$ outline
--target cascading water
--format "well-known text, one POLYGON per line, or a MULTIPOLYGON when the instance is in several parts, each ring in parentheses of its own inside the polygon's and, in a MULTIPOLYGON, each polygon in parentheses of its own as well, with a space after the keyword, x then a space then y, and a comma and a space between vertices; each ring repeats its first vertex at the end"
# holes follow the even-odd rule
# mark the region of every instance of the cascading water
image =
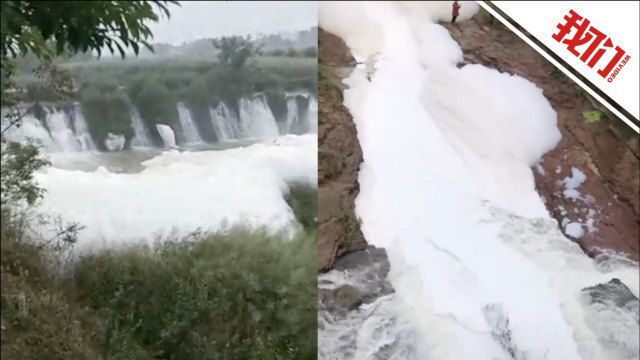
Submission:
POLYGON ((256 94, 250 99, 243 98, 239 100, 239 110, 240 126, 242 130, 242 134, 244 138, 253 139, 258 139, 273 138, 277 137, 279 133, 277 124, 274 116, 266 101, 266 97, 262 94, 256 94))
POLYGON ((298 106, 296 98, 297 95, 292 95, 286 94, 287 115, 286 120, 285 129, 285 133, 293 132, 294 128, 300 127, 301 119, 301 115, 298 106))
POLYGON ((311 96, 309 97, 308 108, 306 114, 306 119, 308 126, 307 125, 308 132, 313 133, 317 133, 318 129, 318 105, 316 97, 311 96))
POLYGON ((176 145, 175 134, 173 130, 170 126, 163 124, 158 124, 157 123, 156 128, 162 139, 164 144, 164 147, 170 149, 178 147, 176 145))
POLYGON ((8 140, 20 142, 34 141, 40 144, 48 151, 56 151, 56 145, 48 130, 43 125, 41 121, 40 121, 31 114, 26 114, 20 121, 19 127, 17 124, 10 127, 8 122, 3 116, 2 125, 3 130, 8 127, 8 129, 4 135, 8 140))
POLYGON ((293 92, 291 93, 285 93, 287 109, 287 114, 285 123, 283 127, 283 133, 292 133, 296 134, 309 133, 317 133, 317 100, 307 92, 293 92), (307 105, 306 107, 300 108, 298 100, 300 98, 304 99, 307 105))
POLYGON ((72 113, 75 133, 75 135, 79 142, 81 151, 95 151, 96 147, 83 114, 80 105, 75 102, 72 113))
POLYGON ((10 128, 6 135, 9 140, 18 141, 25 141, 29 139, 35 140, 41 144, 47 152, 63 152, 96 151, 96 146, 90 134, 89 129, 79 104, 75 102, 71 111, 49 107, 42 108, 45 116, 44 124, 33 115, 30 111, 22 118, 19 124, 10 128))
MULTIPOLYGON (((406 359, 514 359, 518 360, 637 359, 638 340, 632 336, 608 334, 638 334, 638 323, 616 320, 619 315, 611 309, 607 314, 611 320, 605 332, 588 322, 589 310, 581 299, 581 289, 618 278, 638 295, 638 267, 621 265, 606 269, 596 264, 559 231, 557 222, 550 217, 535 190, 531 166, 558 142, 560 135, 556 127, 556 115, 540 90, 527 80, 478 65, 455 66, 463 60, 461 50, 444 28, 434 22, 450 18, 451 2, 416 3, 330 2, 320 4, 320 26, 342 37, 356 59, 374 65, 369 69, 355 69, 347 80, 344 102, 355 120, 364 160, 359 173, 360 193, 356 201, 356 213, 362 220, 362 232, 369 243, 387 250, 391 267, 389 279, 394 288, 393 313, 375 320, 376 310, 360 308, 359 312, 386 334, 375 346, 357 347, 323 354, 326 359, 387 358, 407 336, 416 339, 413 353, 395 357, 406 359), (382 323, 392 317, 395 323, 382 323)), ((463 2, 460 19, 469 18, 477 8, 475 3, 463 2)), ((348 318, 324 327, 334 330, 355 325, 348 318)), ((351 335, 359 339, 367 336, 364 328, 351 335)), ((330 349, 332 345, 320 343, 319 348, 330 349)), ((328 334, 321 334, 321 339, 332 339, 328 334)))
POLYGON ((216 108, 210 108, 210 113, 214 130, 219 140, 224 141, 238 139, 242 137, 238 119, 234 112, 229 109, 224 102, 220 102, 216 108))
POLYGON ((137 147, 149 147, 153 145, 149 132, 140 115, 138 110, 134 107, 131 112, 132 124, 133 129, 135 134, 132 140, 132 146, 137 147))
MULTIPOLYGON (((182 103, 178 103, 177 107, 182 133, 177 134, 179 140, 183 139, 188 144, 195 144, 207 142, 273 138, 279 135, 278 124, 267 102, 264 94, 255 94, 253 97, 238 99, 238 111, 221 102, 214 108, 210 108, 211 123, 216 138, 205 139, 200 135, 196 121, 191 115, 191 111, 182 103)), ((22 141, 29 137, 38 140, 48 152, 61 152, 96 151, 96 145, 78 102, 60 107, 43 107, 44 117, 42 121, 38 120, 31 111, 23 118, 21 126, 16 126, 5 134, 9 138, 22 141)), ((286 93, 287 105, 286 124, 282 125, 282 134, 300 134, 317 132, 317 101, 307 92, 286 93), (304 97, 308 106, 301 106, 297 100, 298 97, 304 97)), ((131 110, 131 127, 135 136, 131 139, 131 147, 151 147, 155 144, 147 124, 135 106, 131 110)), ((110 136, 101 141, 107 151, 119 151, 124 149, 123 134, 117 131, 112 131, 110 136)), ((169 138, 176 137, 172 127, 170 136, 167 131, 159 134, 165 146, 176 147, 169 138)))
POLYGON ((83 149, 80 142, 74 133, 71 127, 71 123, 69 117, 63 110, 47 107, 45 107, 45 121, 52 137, 59 151, 66 152, 79 151, 83 149))
POLYGON ((190 110, 182 103, 178 103, 177 108, 179 117, 179 121, 182 127, 184 137, 187 144, 203 143, 201 136, 199 135, 197 127, 192 118, 190 110))

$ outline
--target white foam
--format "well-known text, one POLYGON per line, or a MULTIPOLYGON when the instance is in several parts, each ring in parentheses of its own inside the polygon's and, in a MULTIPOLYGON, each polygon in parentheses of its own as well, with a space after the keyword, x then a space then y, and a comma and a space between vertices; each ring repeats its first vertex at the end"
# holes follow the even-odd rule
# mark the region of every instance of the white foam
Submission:
POLYGON ((163 141, 164 147, 169 149, 174 148, 176 148, 175 132, 173 130, 169 125, 161 124, 156 124, 156 128, 163 141))
POLYGON ((278 138, 277 143, 261 143, 242 148, 219 151, 185 152, 169 151, 143 163, 145 168, 142 172, 131 174, 109 172, 104 167, 88 172, 49 168, 37 174, 37 181, 48 191, 41 208, 48 213, 59 213, 66 220, 79 222, 87 227, 80 235, 78 246, 80 251, 116 246, 137 241, 149 241, 154 235, 167 234, 174 229, 183 234, 197 229, 214 230, 239 222, 255 226, 266 226, 270 231, 289 230, 295 217, 284 199, 288 183, 301 182, 314 187, 317 182, 317 139, 315 135, 289 136, 278 138))
POLYGON ((584 230, 580 222, 570 222, 565 225, 564 226, 565 233, 570 236, 576 239, 577 239, 581 238, 584 234, 584 230))
POLYGON ((107 136, 104 140, 104 144, 106 149, 109 151, 120 151, 124 148, 126 140, 123 134, 114 134, 109 132, 107 136))
MULTIPOLYGON (((545 152, 553 148, 560 139, 555 113, 539 88, 527 80, 478 65, 455 66, 462 53, 445 29, 428 21, 448 17, 450 1, 437 4, 359 3, 320 3, 320 26, 342 37, 355 55, 366 58, 376 55, 375 72, 369 81, 364 70, 355 69, 346 81, 345 104, 353 116, 364 158, 359 175, 360 193, 356 201, 356 213, 362 220, 362 230, 368 242, 387 249, 391 265, 390 279, 396 291, 397 313, 408 319, 421 340, 416 358, 455 359, 503 359, 514 353, 529 359, 593 359, 614 358, 597 341, 593 331, 585 322, 583 309, 577 299, 581 288, 608 280, 609 274, 602 274, 576 244, 562 235, 536 192, 531 169, 545 152)), ((637 292, 637 269, 623 268, 615 274, 637 292)), ((472 4, 463 1, 463 11, 472 4)))

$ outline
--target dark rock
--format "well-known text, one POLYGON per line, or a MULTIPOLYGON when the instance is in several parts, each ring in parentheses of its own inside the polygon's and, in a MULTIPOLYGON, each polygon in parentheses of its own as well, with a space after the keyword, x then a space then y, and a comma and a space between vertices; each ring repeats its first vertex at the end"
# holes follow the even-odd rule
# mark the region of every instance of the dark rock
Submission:
POLYGON ((385 250, 370 245, 364 250, 352 252, 338 258, 332 271, 333 276, 320 276, 319 283, 319 290, 320 308, 331 313, 342 314, 357 309, 362 303, 371 303, 383 296, 393 293, 394 291, 387 279, 390 266, 385 250), (334 285, 335 277, 343 279, 334 285))
POLYGON ((634 302, 638 303, 639 299, 631 292, 629 288, 618 279, 616 277, 607 283, 597 285, 592 287, 585 288, 581 291, 587 295, 591 303, 598 303, 606 305, 614 305, 621 308, 625 308, 634 302))
POLYGON ((345 310, 349 311, 357 309, 363 302, 361 293, 355 286, 347 285, 343 285, 333 290, 333 304, 338 307, 345 310))

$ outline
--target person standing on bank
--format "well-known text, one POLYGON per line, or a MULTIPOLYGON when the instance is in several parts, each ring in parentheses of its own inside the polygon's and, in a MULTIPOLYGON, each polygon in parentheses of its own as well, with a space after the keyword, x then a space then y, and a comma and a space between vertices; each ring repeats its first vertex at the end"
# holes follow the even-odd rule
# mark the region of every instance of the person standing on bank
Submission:
POLYGON ((461 7, 462 6, 458 4, 458 1, 454 1, 452 5, 452 18, 451 23, 454 24, 456 19, 459 15, 459 10, 461 7))

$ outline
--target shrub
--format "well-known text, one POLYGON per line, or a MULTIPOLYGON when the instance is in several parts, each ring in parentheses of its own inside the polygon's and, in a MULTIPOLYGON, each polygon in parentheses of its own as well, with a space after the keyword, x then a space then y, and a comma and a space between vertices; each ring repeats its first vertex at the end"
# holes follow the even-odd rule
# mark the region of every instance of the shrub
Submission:
POLYGON ((98 79, 97 81, 84 83, 80 90, 80 100, 84 116, 90 131, 98 147, 105 151, 104 142, 109 132, 116 133, 124 135, 128 144, 134 134, 133 128, 131 126, 131 104, 127 96, 115 80, 107 79, 98 79))
POLYGON ((210 359, 212 353, 223 359, 249 358, 260 359, 310 359, 316 356, 316 299, 315 240, 310 237, 301 237, 287 242, 259 231, 233 229, 227 234, 212 234, 198 241, 167 242, 155 248, 138 247, 119 252, 107 252, 82 259, 76 268, 74 277, 79 301, 87 304, 100 313, 110 314, 113 329, 127 329, 137 344, 147 349, 161 359, 210 359))
MULTIPOLYGON (((14 227, 8 210, 5 206, 2 210, 1 233, 1 316, 2 320, 1 353, 2 359, 41 359, 45 357, 52 360, 81 359, 91 360, 105 357, 102 344, 104 335, 105 323, 98 313, 69 299, 62 283, 53 275, 47 257, 61 255, 56 253, 50 254, 47 250, 26 239, 23 229, 14 227)), ((117 330, 113 333, 121 342, 121 346, 113 351, 110 358, 115 359, 152 359, 151 355, 131 341, 127 334, 117 330)))
POLYGON ((68 264, 71 272, 63 273, 50 267, 47 258, 60 255, 24 239, 24 233, 9 226, 3 214, 1 251, 2 287, 2 358, 13 359, 41 358, 44 353, 50 359, 209 359, 213 357, 223 359, 314 359, 316 355, 316 244, 314 235, 302 235, 290 241, 258 231, 236 228, 227 232, 162 243, 153 248, 138 246, 86 256, 68 264))
POLYGON ((176 124, 178 119, 177 108, 176 109, 178 100, 174 94, 168 90, 164 83, 156 77, 139 78, 134 82, 129 89, 129 94, 133 103, 136 105, 142 116, 149 124, 166 124, 171 125, 176 124))

